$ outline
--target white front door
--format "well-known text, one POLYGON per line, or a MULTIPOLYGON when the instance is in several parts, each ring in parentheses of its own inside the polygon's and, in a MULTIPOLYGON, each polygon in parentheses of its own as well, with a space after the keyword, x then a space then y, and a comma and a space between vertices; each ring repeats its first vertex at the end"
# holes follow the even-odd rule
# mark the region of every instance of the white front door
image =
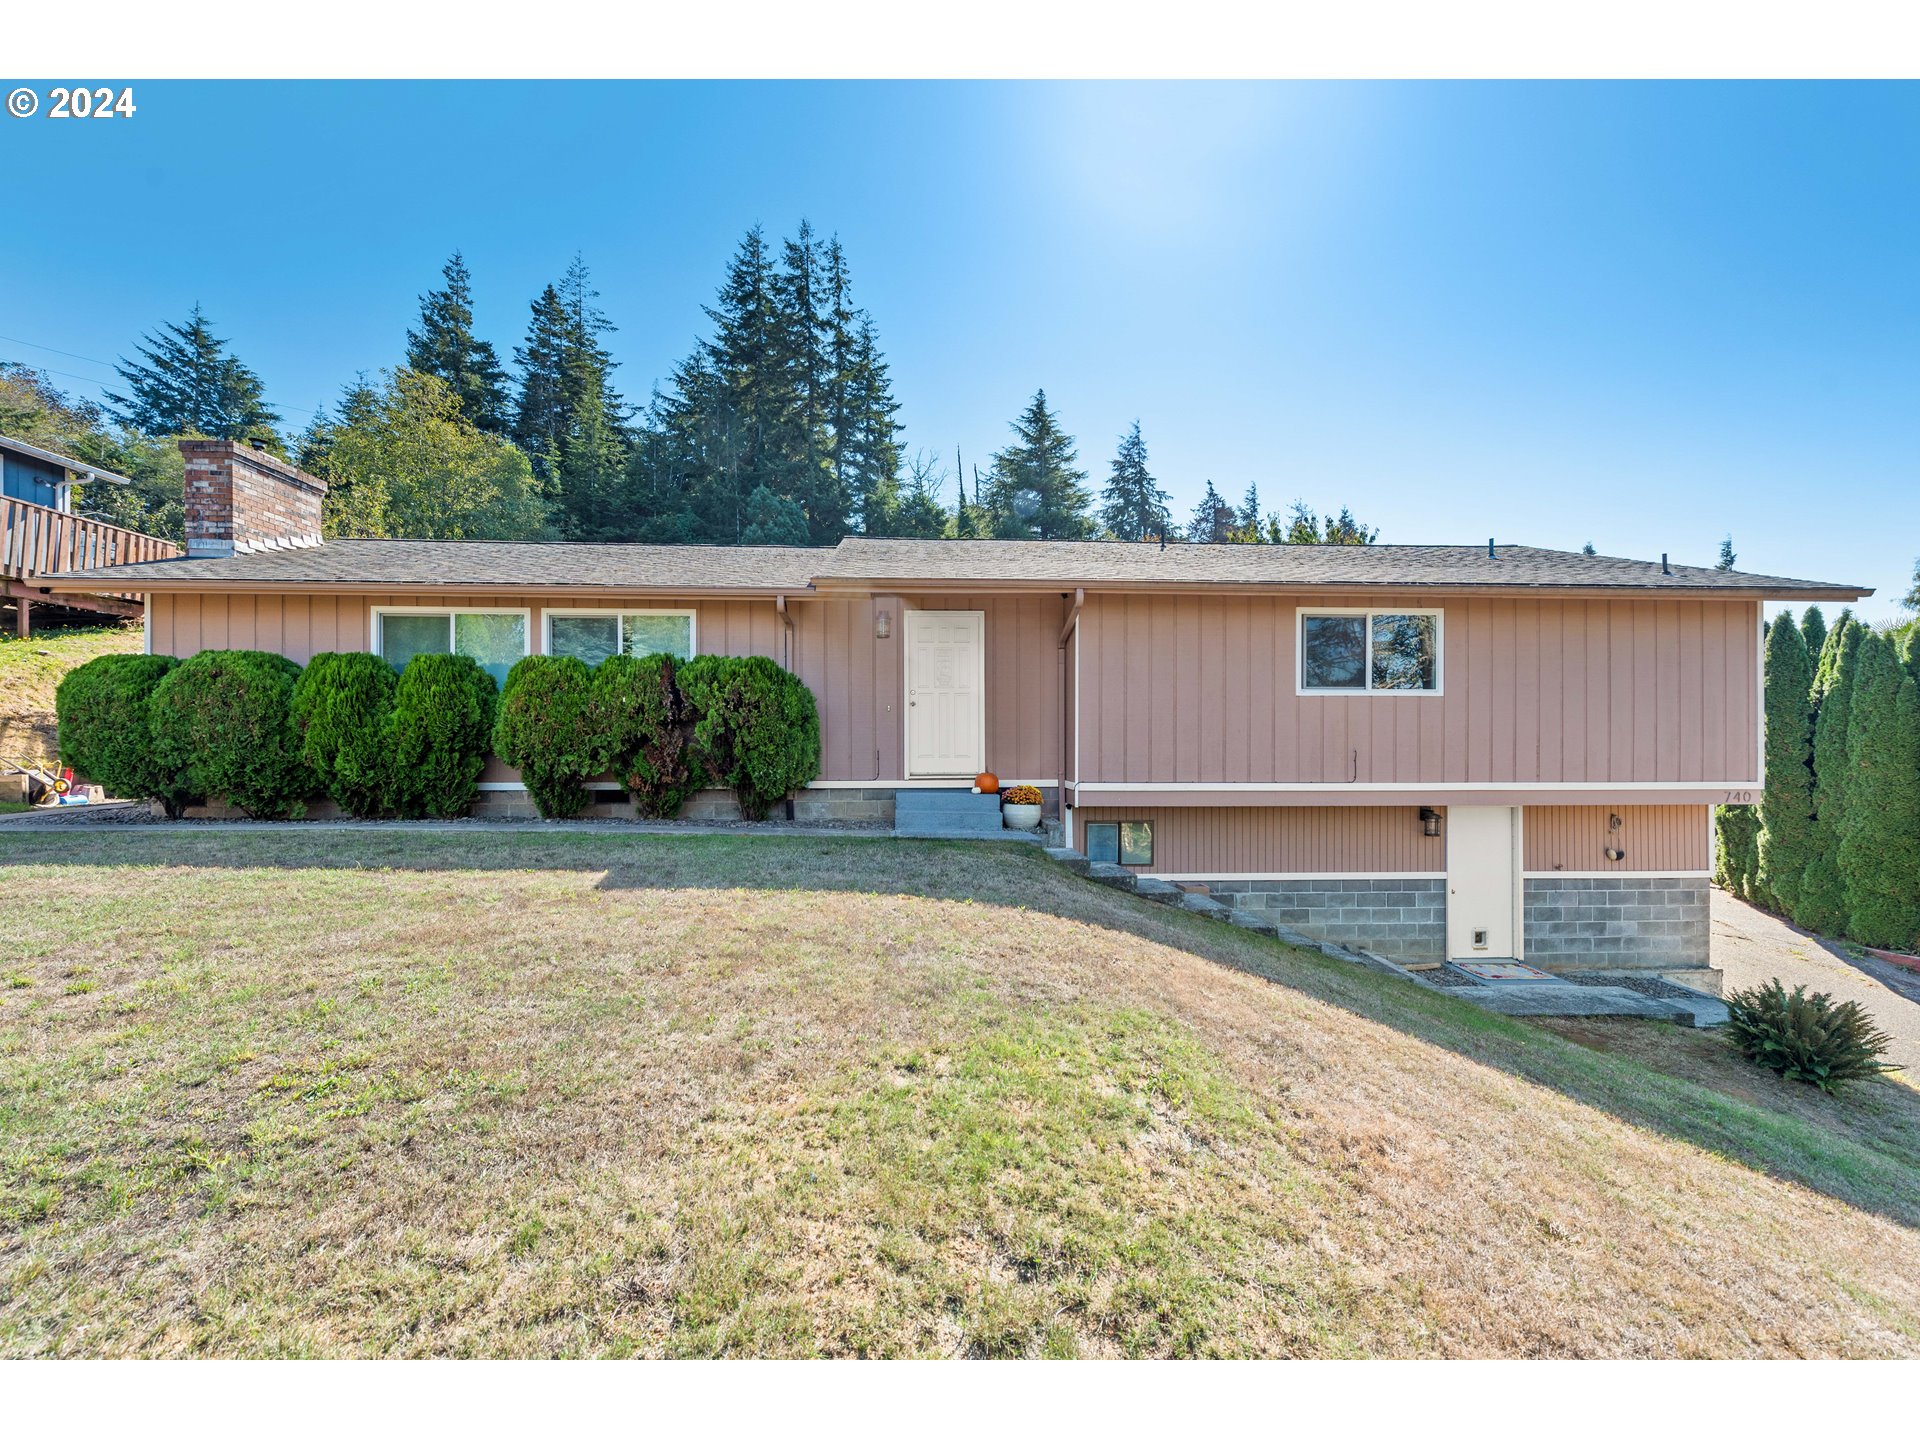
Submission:
POLYGON ((1449 959, 1520 959, 1520 935, 1516 912, 1518 904, 1519 812, 1512 807, 1450 806, 1446 810, 1447 878, 1446 928, 1449 959))
POLYGON ((984 612, 907 610, 903 613, 907 665, 907 768, 909 777, 971 777, 984 769, 984 612))

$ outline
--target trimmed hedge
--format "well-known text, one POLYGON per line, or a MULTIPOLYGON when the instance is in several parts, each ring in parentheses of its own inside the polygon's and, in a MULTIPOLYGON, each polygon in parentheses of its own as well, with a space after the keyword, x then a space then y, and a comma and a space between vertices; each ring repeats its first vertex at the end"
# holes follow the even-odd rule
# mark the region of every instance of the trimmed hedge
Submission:
POLYGON ((524 657, 512 667, 503 690, 493 736, 493 748, 503 761, 519 769, 522 781, 544 819, 569 818, 583 812, 590 798, 585 782, 603 769, 602 745, 596 733, 592 703, 594 672, 577 657, 538 655, 524 657))
POLYGON ((290 702, 301 667, 283 656, 259 650, 204 651, 178 664, 160 679, 150 698, 148 710, 154 757, 161 768, 178 776, 181 792, 196 799, 225 800, 257 818, 285 819, 299 815, 316 787, 314 775, 302 758, 289 719, 290 702))
POLYGON ((765 657, 700 656, 679 669, 677 680, 696 716, 692 734, 692 750, 697 763, 714 783, 731 788, 745 817, 763 820, 774 805, 818 776, 820 760, 819 718, 812 693, 799 678, 765 657))
POLYGON ((660 654, 637 657, 622 654, 608 658, 593 673, 592 716, 599 740, 599 769, 611 771, 625 786, 639 814, 651 818, 672 818, 704 780, 690 753, 695 717, 677 681, 678 667, 672 655, 660 654))
POLYGON ((180 663, 172 656, 117 654, 101 656, 71 670, 59 683, 55 701, 59 760, 115 797, 160 799, 175 818, 189 798, 178 773, 160 763, 153 742, 148 705, 156 686, 180 663))
POLYGON ((389 806, 400 818, 452 818, 465 815, 475 802, 491 739, 498 694, 493 678, 469 656, 423 653, 412 658, 398 680, 388 731, 393 778, 389 806))
POLYGON ((341 810, 357 818, 376 818, 387 810, 394 781, 389 732, 398 678, 391 665, 379 656, 363 652, 325 653, 314 655, 300 675, 291 700, 290 714, 303 759, 341 810))

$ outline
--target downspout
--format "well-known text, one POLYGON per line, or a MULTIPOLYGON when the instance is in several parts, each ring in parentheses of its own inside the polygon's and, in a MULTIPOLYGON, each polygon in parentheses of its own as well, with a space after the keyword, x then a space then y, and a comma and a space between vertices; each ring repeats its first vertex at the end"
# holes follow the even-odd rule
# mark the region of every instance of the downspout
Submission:
MULTIPOLYGON (((1068 674, 1067 642, 1075 634, 1085 597, 1084 588, 1075 588, 1072 604, 1059 634, 1057 650, 1061 720, 1060 732, 1059 770, 1056 794, 1063 831, 1066 823, 1066 771, 1069 752, 1071 717, 1067 706, 1068 674)), ((1063 843, 1071 849, 1073 836, 1069 833, 1063 835, 1063 843)))
MULTIPOLYGON (((791 672, 793 668, 794 634, 794 622, 787 606, 785 594, 776 594, 776 611, 783 625, 783 667, 791 672)), ((791 823, 795 818, 794 802, 790 794, 784 802, 785 819, 791 823)))

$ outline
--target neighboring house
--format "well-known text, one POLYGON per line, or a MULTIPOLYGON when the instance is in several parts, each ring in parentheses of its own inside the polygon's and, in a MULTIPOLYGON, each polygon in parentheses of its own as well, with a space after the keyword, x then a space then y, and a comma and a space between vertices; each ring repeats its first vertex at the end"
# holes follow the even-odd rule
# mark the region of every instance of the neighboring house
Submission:
POLYGON ((166 541, 72 513, 73 487, 96 484, 131 484, 127 478, 80 460, 0 434, 0 597, 13 608, 16 634, 29 636, 35 602, 127 618, 141 613, 137 598, 119 594, 80 593, 52 602, 40 578, 56 572, 133 563, 178 555, 178 548, 166 541))
MULTIPOLYGON (((150 649, 185 656, 207 647, 264 647, 303 662, 318 651, 372 649, 399 664, 420 651, 468 652, 498 677, 524 653, 566 653, 595 662, 617 648, 771 656, 806 680, 822 712, 823 773, 797 802, 801 816, 887 815, 900 789, 965 786, 979 769, 1038 786, 1086 854, 1265 905, 1298 929, 1405 958, 1521 957, 1546 966, 1639 965, 1674 975, 1707 965, 1711 806, 1754 801, 1761 786, 1761 639, 1764 600, 1859 599, 1866 589, 1510 546, 1318 547, 848 539, 833 549, 318 540, 322 484, 269 456, 224 442, 188 441, 188 557, 119 571, 114 586, 147 593, 150 649)), ((513 772, 495 764, 486 782, 502 798, 519 790, 513 772)))

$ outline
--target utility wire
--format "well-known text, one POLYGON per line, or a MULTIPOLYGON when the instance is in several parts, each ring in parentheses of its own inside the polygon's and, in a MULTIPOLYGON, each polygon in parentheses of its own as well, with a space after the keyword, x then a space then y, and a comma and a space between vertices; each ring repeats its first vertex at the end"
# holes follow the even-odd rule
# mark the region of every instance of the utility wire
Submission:
MULTIPOLYGON (((0 334, 0 340, 94 364, 117 371, 117 367, 114 363, 32 342, 16 337, 0 334)), ((106 382, 96 377, 90 377, 35 364, 34 369, 91 384, 103 386, 106 382)), ((322 407, 305 407, 268 402, 276 410, 291 411, 311 416, 318 414, 322 407)))

